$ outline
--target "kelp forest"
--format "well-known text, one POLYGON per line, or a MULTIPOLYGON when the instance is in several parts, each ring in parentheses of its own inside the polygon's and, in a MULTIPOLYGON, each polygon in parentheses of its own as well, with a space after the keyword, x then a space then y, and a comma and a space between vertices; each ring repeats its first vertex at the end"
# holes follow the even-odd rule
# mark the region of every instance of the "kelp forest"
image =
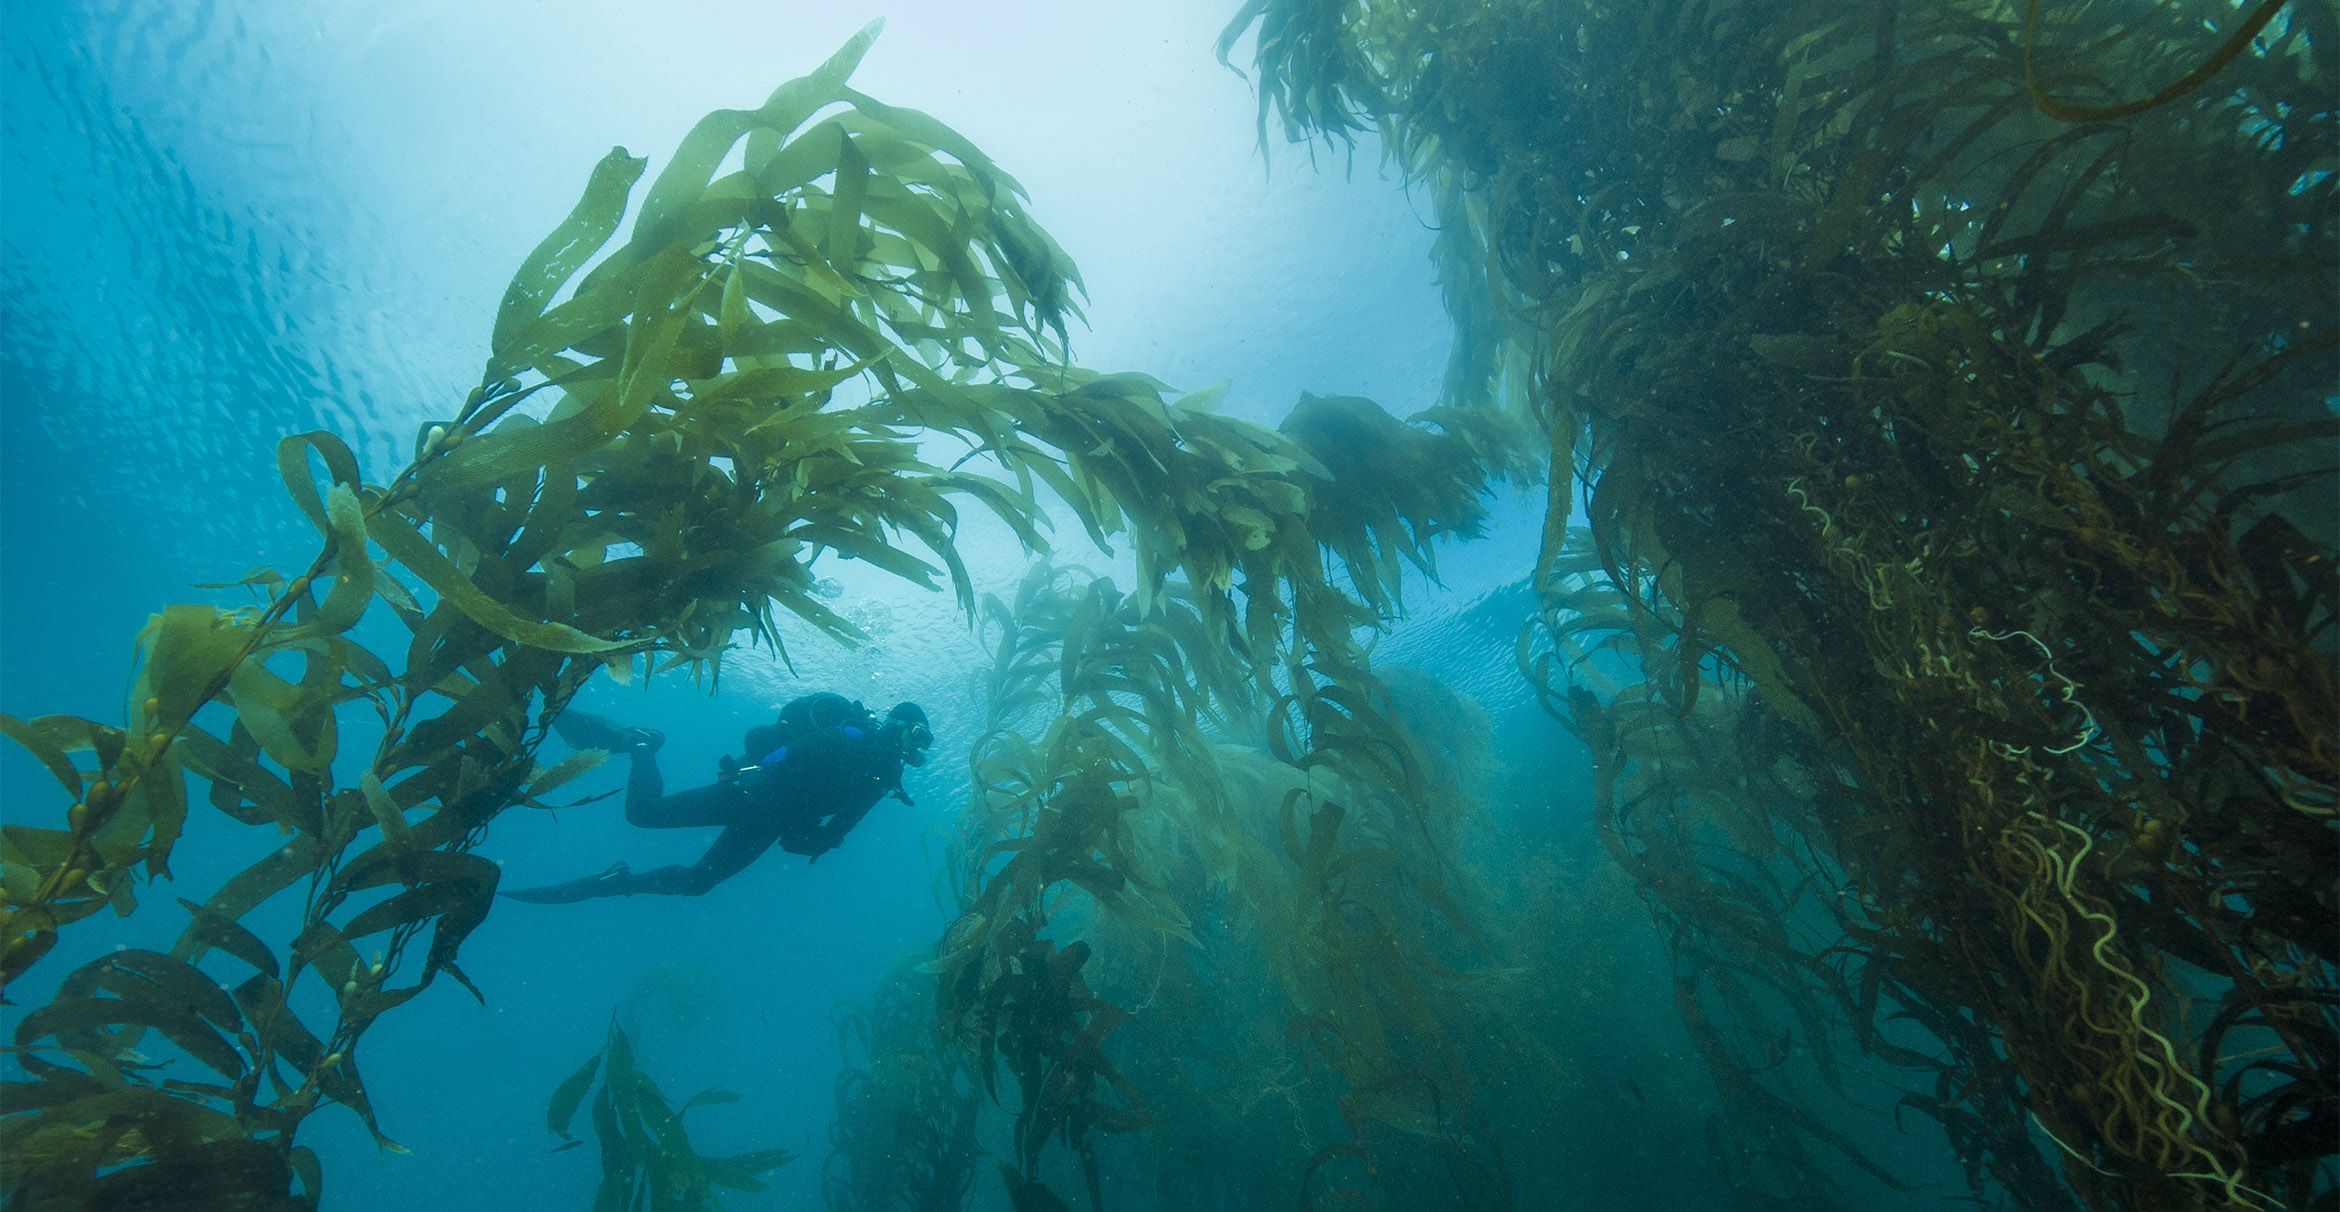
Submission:
POLYGON ((543 1080, 548 1147, 601 1171, 596 1210, 708 1208, 806 1165, 835 1210, 1716 1207, 2340 1210, 2340 484, 2340 11, 2320 0, 1653 0, 1249 0, 1219 46, 1257 92, 1260 146, 1278 173, 1377 158, 1428 218, 1454 341, 1439 400, 1304 395, 1272 429, 1135 371, 1074 363, 1082 280, 1013 177, 946 124, 850 86, 877 24, 755 108, 710 113, 658 164, 613 149, 486 318, 485 369, 379 484, 333 432, 284 435, 274 452, 291 507, 315 525, 316 558, 209 587, 249 605, 161 605, 142 632, 122 718, 0 717, 59 790, 0 829, 13 1079, 0 1112, 0 1199, 9 1210, 331 1208, 330 1170, 301 1135, 312 1114, 355 1115, 388 1151, 407 1108, 368 1097, 368 1032, 418 996, 491 999, 512 973, 466 970, 462 944, 492 913, 500 868, 479 850, 502 813, 565 804, 605 753, 539 749, 591 679, 720 678, 724 663, 864 637, 816 591, 816 559, 852 559, 953 601, 990 662, 941 746, 972 780, 936 880, 949 928, 834 1020, 842 1060, 826 1152, 701 1153, 685 1120, 729 1090, 673 1100, 614 1021, 601 1052, 543 1080), (1503 625, 1542 716, 1505 729, 1431 672, 1375 657, 1444 549, 1482 535, 1494 500, 1527 492, 1542 510, 1542 546, 1503 625), (177 941, 53 971, 52 945, 98 912, 168 919, 177 941), (216 887, 170 880, 182 833, 242 829, 275 848, 216 887), (980 586, 958 547, 963 515, 1005 525, 1029 564, 1011 589, 980 586), (1522 785, 1559 780, 1584 856, 1510 836, 1522 785))

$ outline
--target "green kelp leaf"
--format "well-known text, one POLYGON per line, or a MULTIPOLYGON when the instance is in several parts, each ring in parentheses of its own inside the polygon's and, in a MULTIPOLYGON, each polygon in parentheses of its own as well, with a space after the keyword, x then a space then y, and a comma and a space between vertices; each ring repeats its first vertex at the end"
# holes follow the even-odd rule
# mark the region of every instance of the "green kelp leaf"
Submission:
POLYGON ((846 557, 863 561, 927 589, 939 588, 932 578, 938 569, 922 560, 886 543, 880 536, 862 534, 825 523, 807 523, 789 531, 790 538, 827 547, 846 557))
POLYGON ((69 734, 49 723, 63 717, 47 716, 28 721, 0 712, 0 732, 32 754, 75 801, 80 799, 85 788, 81 773, 65 755, 69 734))
POLYGON ((473 853, 441 850, 415 850, 386 843, 369 849, 345 864, 326 888, 335 896, 398 882, 411 886, 427 883, 492 883, 501 876, 495 862, 473 853))
MULTIPOLYGON (((242 1028, 243 1020, 228 992, 195 967, 173 956, 143 949, 125 949, 105 957, 116 971, 130 971, 153 983, 169 1003, 197 1014, 224 1031, 232 1032, 242 1028)), ((124 985, 115 983, 108 986, 119 991, 124 985)))
POLYGON ((1748 675, 1769 707, 1808 736, 1818 739, 1826 735, 1820 719, 1798 698, 1784 666, 1770 644, 1741 618, 1736 602, 1730 598, 1710 598, 1697 610, 1697 625, 1721 641, 1740 670, 1748 675))
POLYGON ((242 806, 248 803, 260 813, 259 819, 272 820, 285 832, 302 831, 314 834, 320 831, 320 815, 313 803, 303 801, 287 783, 256 763, 261 749, 247 727, 240 724, 231 732, 231 743, 224 743, 204 730, 193 726, 181 729, 170 751, 191 771, 212 783, 212 802, 242 822, 258 823, 242 806))
MULTIPOLYGON (((349 1107, 361 1117, 377 1147, 398 1154, 409 1154, 411 1150, 381 1133, 375 1113, 358 1071, 354 1051, 345 1051, 320 1058, 314 1074, 319 1089, 328 1097, 349 1107)), ((412 989, 401 992, 411 994, 412 989)))
POLYGON ((698 1092, 689 1098, 675 1113, 679 1116, 698 1106, 726 1104, 740 1102, 741 1096, 734 1092, 717 1088, 710 1088, 698 1092))
MULTIPOLYGON (((635 1088, 635 1074, 631 1044, 623 1030, 613 1019, 602 1056, 605 1067, 605 1073, 596 1108, 598 1114, 600 1104, 609 1103, 614 1111, 619 1093, 624 1092, 630 1097, 635 1088)), ((605 1162, 607 1159, 607 1143, 605 1139, 605 1162)))
POLYGON ((139 1197, 119 1203, 101 1203, 92 1171, 127 1160, 117 1149, 121 1137, 92 1134, 91 1125, 135 1124, 143 1138, 187 1143, 191 1151, 204 1142, 240 1138, 245 1129, 229 1114, 150 1086, 136 1085, 67 1103, 39 1115, 12 1115, 0 1121, 0 1154, 13 1164, 39 1159, 38 1171, 65 1178, 74 1197, 59 1203, 44 1202, 27 1206, 43 1208, 148 1208, 168 1206, 161 1198, 139 1197))
POLYGON ((37 899, 39 889, 48 873, 55 871, 72 852, 75 844, 72 832, 60 829, 41 829, 24 825, 0 824, 0 887, 4 887, 8 906, 28 905, 37 899))
POLYGON ((612 1065, 611 1081, 625 1118, 645 1133, 654 1146, 653 1167, 661 1158, 670 1164, 680 1157, 690 1156, 687 1130, 648 1074, 637 1068, 627 1067, 621 1071, 612 1065))
POLYGON ((589 1089, 602 1061, 602 1053, 597 1051, 580 1067, 560 1083, 548 1105, 546 1122, 549 1131, 567 1140, 574 1141, 569 1129, 577 1110, 589 1089))
POLYGON ((317 774, 327 769, 337 748, 337 734, 331 710, 267 668, 259 660, 247 660, 235 666, 228 684, 228 692, 240 719, 270 758, 291 770, 317 774), (295 722, 313 713, 319 724, 317 741, 306 745, 299 740, 295 722))
MULTIPOLYGON (((841 95, 866 117, 919 144, 945 152, 967 167, 986 190, 1003 189, 1008 196, 1023 197, 1026 193, 1020 182, 1000 168, 974 144, 949 126, 922 111, 889 105, 847 86, 840 89, 841 95)), ((1000 196, 996 191, 992 193, 994 201, 1000 196)))
MULTIPOLYGON (((145 864, 149 878, 169 878, 168 858, 183 829, 188 810, 185 777, 173 750, 165 749, 150 757, 146 768, 130 788, 124 807, 144 815, 149 831, 146 846, 145 864)), ((118 891, 127 894, 127 885, 118 891)))
POLYGON ((726 350, 731 349, 741 328, 752 321, 753 314, 746 301, 745 280, 739 269, 743 248, 735 244, 724 281, 718 318, 718 330, 721 344, 726 350))
MULTIPOLYGON (((630 265, 622 271, 595 274, 578 293, 527 324, 484 372, 514 374, 533 367, 546 375, 548 380, 574 394, 610 375, 616 351, 603 355, 598 342, 623 339, 623 323, 635 306, 646 267, 653 259, 630 265), (588 350, 595 360, 579 367, 558 356, 565 350, 588 350)), ((468 444, 437 462, 477 462, 477 452, 468 453, 468 444)), ((500 432, 514 418, 508 417, 492 432, 500 432)))
POLYGON ((303 1076, 313 1072, 324 1055, 323 1046, 318 1037, 287 1007, 283 985, 273 977, 257 974, 235 987, 231 993, 244 1014, 263 1052, 288 1062, 303 1076))
POLYGON ((202 705, 215 680, 223 678, 241 659, 254 632, 250 622, 208 606, 178 603, 150 617, 136 640, 139 666, 130 697, 133 703, 159 700, 154 716, 164 721, 184 722, 202 705))
POLYGON ((456 883, 430 883, 398 893, 370 906, 348 921, 342 928, 344 936, 353 940, 407 925, 418 925, 441 915, 458 917, 479 907, 478 885, 470 882, 456 883))
POLYGON ((37 1077, 37 1081, 0 1083, 0 1105, 8 1106, 11 1117, 26 1111, 36 1111, 81 1098, 92 1097, 128 1085, 119 1069, 104 1058, 89 1054, 74 1057, 86 1066, 87 1072, 48 1062, 30 1053, 20 1053, 27 1069, 37 1077))
POLYGON ((859 261, 862 211, 869 188, 871 172, 869 161, 849 135, 841 139, 830 206, 824 251, 832 265, 842 273, 851 271, 859 261))
POLYGON ((333 483, 354 486, 361 482, 355 457, 342 440, 331 432, 319 430, 285 437, 279 440, 276 450, 278 468, 288 493, 321 533, 331 537, 335 532, 307 461, 307 452, 313 449, 323 461, 333 483))
MULTIPOLYGON (((817 396, 862 373, 870 363, 863 361, 829 370, 814 370, 790 366, 752 368, 693 383, 692 408, 730 399, 778 402, 779 397, 803 398, 817 396)), ((750 425, 744 432, 755 433, 775 425, 782 425, 805 420, 781 403, 777 412, 750 425)), ((850 418, 838 417, 839 425, 850 427, 850 418)), ((736 275, 732 280, 740 282, 745 275, 736 275)))
POLYGON ((177 957, 191 963, 206 949, 213 948, 225 951, 241 959, 272 979, 279 975, 278 961, 266 943, 239 922, 185 898, 178 898, 178 903, 190 913, 194 919, 182 934, 173 952, 177 957))
POLYGON ((327 922, 311 922, 293 943, 288 968, 288 980, 303 967, 310 967, 331 986, 345 1013, 349 1013, 351 992, 343 989, 343 985, 355 979, 366 967, 356 948, 340 930, 327 922))
MULTIPOLYGON (((603 432, 612 435, 635 423, 675 379, 693 377, 695 356, 677 347, 686 328, 696 322, 696 299, 717 269, 677 248, 670 248, 645 264, 634 303, 615 394, 589 405, 581 415, 596 417, 603 432)), ((695 374, 704 378, 709 369, 697 368, 695 374)))
POLYGON ((636 1146, 628 1137, 619 1117, 609 1085, 605 1082, 592 1100, 591 1119, 599 1149, 602 1178, 598 1186, 592 1212, 629 1212, 635 1185, 633 1175, 641 1163, 636 1146))
MULTIPOLYGON (((798 190, 834 169, 846 133, 840 121, 826 120, 809 129, 763 158, 750 157, 756 189, 775 197, 798 190)), ((852 287, 817 260, 809 260, 804 268, 825 283, 847 293, 852 287)), ((818 252, 808 244, 799 244, 803 237, 789 228, 771 233, 801 252, 818 252)), ((751 146, 764 132, 760 130, 750 134, 751 146)))
POLYGON ((523 792, 524 798, 535 799, 606 763, 610 755, 606 749, 586 749, 571 754, 549 767, 538 766, 532 774, 523 792))
POLYGON ((302 1194, 297 1200, 310 1212, 315 1212, 321 1206, 322 1190, 322 1170, 320 1160, 310 1147, 296 1145, 288 1151, 286 1157, 287 1165, 301 1184, 302 1194))
MULTIPOLYGON (((230 920, 237 920, 256 906, 314 871, 321 860, 323 847, 315 832, 306 832, 285 840, 285 844, 249 866, 225 882, 204 903, 206 910, 230 920)), ((190 959, 199 954, 198 946, 183 936, 174 950, 185 952, 190 959)))
POLYGON ((622 351, 612 350, 593 365, 558 376, 570 392, 542 424, 503 424, 431 462, 423 481, 433 493, 455 493, 508 481, 541 467, 564 463, 606 446, 613 437, 638 421, 672 379, 690 377, 674 356, 676 341, 700 291, 723 266, 701 262, 685 247, 669 247, 613 273, 605 263, 575 296, 534 323, 511 358, 544 361, 554 353, 604 333, 623 335, 622 351))
POLYGON ((2188 454, 2199 465, 2214 465, 2271 447, 2295 444, 2313 444, 2328 450, 2333 442, 2340 439, 2340 419, 2326 418, 2287 424, 2259 425, 2246 431, 2198 443, 2188 454))
MULTIPOLYGON (((387 844, 367 852, 362 859, 387 851, 395 852, 385 860, 370 865, 366 873, 345 886, 358 889, 398 879, 412 886, 363 910, 342 927, 343 937, 353 939, 437 918, 420 982, 427 985, 441 969, 453 966, 462 941, 486 919, 502 872, 493 862, 475 854, 443 851, 426 851, 405 856, 394 853, 405 848, 387 844)), ((457 978, 478 997, 480 993, 458 971, 457 978)))
MULTIPOLYGON (((491 348, 500 360, 528 324, 542 315, 551 300, 578 270, 609 241, 623 218, 633 187, 647 166, 648 159, 632 157, 623 147, 615 147, 594 167, 585 190, 572 212, 534 249, 515 274, 505 292, 494 323, 491 348)), ((502 378, 492 366, 485 380, 502 378)))
POLYGON ((840 99, 843 86, 883 26, 882 17, 868 23, 815 72, 780 85, 757 111, 717 110, 702 118, 684 138, 648 191, 627 249, 629 255, 646 256, 679 242, 695 242, 699 235, 685 230, 683 220, 703 194, 720 165, 743 136, 770 130, 769 137, 751 139, 745 162, 750 173, 756 172, 771 152, 817 110, 840 99))
POLYGON ((2021 38, 2024 73, 2029 97, 2037 110, 2058 120, 2075 123, 2096 123, 2113 121, 2167 104, 2206 84, 2251 47, 2263 30, 2285 6, 2286 0, 2263 0, 2219 45, 2181 77, 2150 95, 2120 104, 2105 106, 2079 105, 2054 97, 2041 82, 2033 67, 2034 27, 2038 16, 2039 0, 2028 0, 2021 38))
POLYGON ((386 847, 409 848, 412 844, 411 834, 402 808, 383 786, 377 774, 370 769, 360 774, 359 791, 381 831, 386 847))
POLYGON ((327 596, 314 614, 297 625, 278 629, 267 639, 271 646, 339 634, 353 626, 362 616, 374 593, 376 568, 368 554, 364 508, 350 487, 337 483, 329 488, 325 497, 325 511, 335 546, 335 561, 328 572, 327 596))
POLYGON ((483 592, 431 543, 402 519, 380 513, 370 520, 369 531, 375 542, 473 621, 497 635, 531 646, 569 653, 604 653, 627 647, 624 641, 598 639, 565 624, 525 620, 483 592))
POLYGON ((72 974, 82 979, 61 992, 56 1000, 27 1014, 17 1025, 14 1038, 20 1046, 45 1037, 93 1027, 134 1026, 158 1031, 196 1060, 233 1081, 249 1068, 241 1052, 222 1035, 243 1030, 243 1020, 232 999, 203 973, 165 954, 125 949, 91 962, 72 974), (101 990, 113 997, 94 996, 101 990))
MULTIPOLYGON (((78 1200, 71 1206, 90 1209, 263 1207, 289 1210, 303 1205, 288 1193, 293 1177, 285 1149, 280 1141, 228 1134, 218 1139, 197 1139, 191 1128, 197 1117, 162 1115, 138 1121, 138 1136, 121 1138, 115 1147, 125 1149, 141 1147, 135 1164, 94 1167, 103 1170, 89 1186, 85 1202, 78 1200)), ((182 1084, 165 1081, 166 1089, 186 1089, 182 1084)))

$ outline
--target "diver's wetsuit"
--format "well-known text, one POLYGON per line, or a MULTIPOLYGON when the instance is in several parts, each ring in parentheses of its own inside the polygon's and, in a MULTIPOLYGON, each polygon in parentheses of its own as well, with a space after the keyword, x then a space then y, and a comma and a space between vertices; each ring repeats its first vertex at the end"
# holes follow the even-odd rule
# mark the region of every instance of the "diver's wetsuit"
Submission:
POLYGON ((512 890, 502 895, 533 903, 567 903, 596 897, 639 894, 700 895, 749 865, 776 841, 784 851, 814 858, 834 848, 884 795, 901 796, 902 752, 885 733, 853 725, 820 728, 768 753, 758 765, 709 785, 667 795, 655 755, 659 740, 638 731, 626 734, 632 765, 624 804, 628 823, 643 828, 721 827, 722 831, 697 863, 633 873, 622 861, 601 874, 546 887, 512 890))

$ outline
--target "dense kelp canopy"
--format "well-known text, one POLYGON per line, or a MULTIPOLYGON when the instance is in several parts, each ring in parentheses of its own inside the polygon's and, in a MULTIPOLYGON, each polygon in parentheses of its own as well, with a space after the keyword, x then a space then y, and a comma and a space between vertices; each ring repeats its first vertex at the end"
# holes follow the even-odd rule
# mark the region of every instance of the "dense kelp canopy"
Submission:
MULTIPOLYGON (((781 613, 845 644, 860 634, 815 592, 814 560, 846 556, 957 600, 991 657, 942 894, 956 916, 934 948, 836 1019, 844 1061, 822 1190, 838 1209, 1287 1206, 1500 1207, 1576 1198, 1553 1141, 1585 1129, 1584 1070, 1621 1041, 1625 889, 1658 925, 1670 1005, 1720 1100, 1704 1139, 1728 1193, 1748 1207, 1882 1206, 1947 1160, 1982 1200, 2026 1208, 2323 1207, 2340 1104, 2333 558, 2336 45, 2329 6, 2166 4, 1253 0, 1222 49, 1250 40, 1263 135, 1378 143, 1436 211, 1438 266, 1458 332, 1444 400, 1403 420, 1368 399, 1305 396, 1276 429, 1218 415, 1213 397, 1068 361, 1081 283, 1008 174, 944 124, 849 87, 875 27, 755 108, 711 113, 658 168, 613 149, 568 218, 523 261, 491 325, 480 385, 376 485, 332 433, 285 438, 278 464, 322 551, 299 575, 254 571, 255 607, 168 606, 147 627, 125 721, 0 717, 64 790, 62 819, 6 825, 0 977, 20 978, 82 917, 135 910, 184 829, 228 827, 189 799, 285 841, 198 900, 175 947, 102 956, 17 1020, 0 1181, 23 1206, 318 1207, 325 1176, 301 1123, 339 1103, 393 1149, 357 1067, 366 1032, 459 964, 500 873, 477 849, 498 814, 549 798, 603 755, 537 760, 548 727, 590 678, 719 673, 733 644, 781 646, 781 613), (1443 543, 1477 536, 1497 482, 1548 489, 1519 671, 1589 754, 1603 871, 1570 870, 1507 837, 1490 721, 1428 673, 1375 665, 1373 643, 1443 543), (957 544, 966 505, 998 518, 1034 562, 1012 595, 980 593, 957 544), (1930 1120, 1923 1149, 1884 1155, 1882 1124, 1930 1120), (291 900, 298 928, 272 939, 254 911, 291 900), (1081 567, 1082 547, 1131 558, 1119 579, 1081 567)), ((670 1104, 614 1023, 602 1051, 548 1090, 553 1134, 589 1106, 608 1207, 705 1207, 791 1160, 786 1149, 707 1157, 670 1104)), ((1532 751, 1503 759, 1540 778, 1561 764, 1532 751)))
POLYGON ((2335 27, 2330 6, 2194 4, 1407 4, 1256 1, 1227 35, 1256 28, 1262 128, 1342 140, 1369 126, 1438 206, 1441 266, 1461 333, 1448 387, 1458 400, 1525 399, 1551 440, 1553 496, 1526 667, 1597 760, 1602 834, 1673 938, 1680 1013, 1729 1102, 1746 1195, 1808 1208, 1826 1196, 1814 1146, 1866 1160, 1795 1085, 1834 1082, 1832 1056, 1867 1053, 1920 1079, 1901 1107, 1939 1120, 1976 1187, 2027 1207, 2302 1207, 2331 1198, 2340 1052, 2335 1036, 2334 541, 2335 27), (1600 650, 1636 657, 1639 681, 1604 686, 1600 650), (1590 531, 1569 534, 1567 502, 1579 485, 1590 531))

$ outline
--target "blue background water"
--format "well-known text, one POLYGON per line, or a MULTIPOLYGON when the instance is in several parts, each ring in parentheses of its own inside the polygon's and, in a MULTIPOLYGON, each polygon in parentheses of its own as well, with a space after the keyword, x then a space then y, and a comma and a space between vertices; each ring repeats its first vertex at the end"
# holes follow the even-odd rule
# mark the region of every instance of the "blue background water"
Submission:
MULTIPOLYGON (((395 467, 419 419, 446 414, 476 377, 491 311, 514 264, 571 205, 590 165, 614 142, 660 161, 699 113, 747 103, 816 63, 874 12, 859 4, 35 4, 8 2, 0 36, 0 710, 119 718, 132 634, 165 601, 233 599, 189 586, 307 562, 314 535, 285 504, 270 455, 278 434, 321 426, 344 436, 377 479, 395 467)), ((1303 390, 1371 395, 1401 414, 1432 402, 1448 340, 1426 256, 1430 234, 1368 147, 1317 172, 1291 148, 1262 169, 1248 85, 1212 61, 1221 5, 1158 3, 898 6, 855 84, 881 100, 928 109, 972 138, 1031 188, 1034 211, 1081 264, 1093 297, 1077 357, 1191 386, 1231 379, 1229 410, 1271 421, 1303 390)), ((780 1144, 809 1154, 740 1208, 811 1205, 837 1066, 831 1008, 868 992, 897 954, 927 948, 944 920, 932 883, 964 775, 948 757, 911 780, 918 807, 885 806, 818 865, 774 854, 706 897, 500 907, 464 951, 486 1005, 445 983, 377 1025, 360 1054, 384 1129, 413 1155, 378 1153, 350 1114, 320 1113, 302 1133, 325 1157, 329 1208, 588 1206, 595 1174, 588 1150, 548 1157, 543 1101, 620 1013, 670 1096, 722 1084, 746 1099, 693 1115, 709 1152, 780 1144)), ((963 752, 977 646, 946 600, 847 573, 841 606, 870 624, 878 642, 848 654, 799 637, 797 678, 761 654, 738 654, 717 696, 678 680, 643 689, 596 685, 584 705, 666 730, 669 783, 693 782, 786 697, 814 687, 929 704, 945 751, 963 752)), ((1503 715, 1525 706, 1509 658, 1514 609, 1463 610, 1525 569, 1528 504, 1507 500, 1496 538, 1446 556, 1447 592, 1417 591, 1417 621, 1388 652, 1429 663, 1503 715)), ((693 858, 706 835, 628 830, 613 801, 557 814, 509 813, 484 847, 518 884, 693 858)), ((274 841, 199 808, 169 884, 143 889, 139 915, 90 919, 12 993, 37 1005, 61 972, 110 946, 166 944, 184 921, 171 898, 203 895, 274 841)), ((13 822, 54 820, 55 790, 13 749, 0 762, 0 812, 13 822)), ((978 540, 974 563, 987 587, 1010 583, 1022 559, 978 540)), ((1525 810, 1549 820, 1573 786, 1525 810)))

